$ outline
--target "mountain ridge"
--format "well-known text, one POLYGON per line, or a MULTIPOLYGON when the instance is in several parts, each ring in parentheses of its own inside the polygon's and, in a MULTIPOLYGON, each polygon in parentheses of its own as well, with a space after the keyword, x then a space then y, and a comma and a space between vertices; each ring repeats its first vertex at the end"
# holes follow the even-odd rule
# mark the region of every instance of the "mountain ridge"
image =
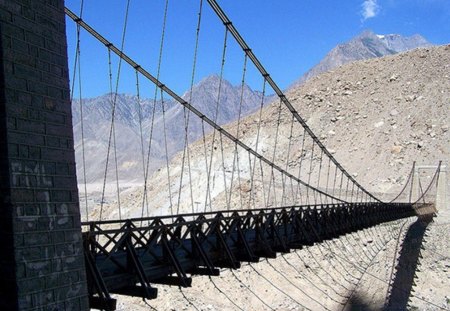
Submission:
POLYGON ((432 45, 425 38, 418 34, 407 37, 397 34, 378 35, 370 30, 366 30, 346 42, 339 44, 327 53, 325 57, 320 62, 310 69, 290 86, 289 90, 301 84, 309 79, 323 73, 350 62, 396 54, 420 47, 428 47, 432 45))
MULTIPOLYGON (((79 182, 83 182, 84 168, 81 137, 84 134, 85 157, 87 172, 86 181, 91 182, 99 182, 104 177, 106 153, 114 148, 114 141, 116 146, 118 162, 127 164, 119 167, 119 179, 131 181, 137 176, 142 177, 143 163, 142 156, 147 157, 150 148, 149 174, 166 163, 166 149, 169 158, 184 148, 185 126, 185 121, 192 113, 173 100, 138 98, 134 95, 108 93, 101 96, 82 100, 83 108, 83 121, 84 133, 81 134, 81 113, 79 100, 74 100, 72 107, 77 166, 79 182), (109 141, 113 105, 115 111, 114 130, 111 142, 109 141), (151 145, 148 141, 152 136, 151 145), (141 127, 143 133, 141 138, 141 127)), ((268 102, 270 97, 263 98, 261 92, 253 91, 248 85, 234 85, 216 75, 211 75, 204 78, 193 87, 191 96, 191 90, 186 91, 182 97, 206 116, 220 124, 225 124, 251 113, 268 102), (220 100, 218 97, 219 83, 220 87, 220 100)), ((196 117, 189 117, 188 143, 190 143, 200 138, 203 132, 208 133, 213 129, 209 126, 196 117)), ((116 169, 112 166, 107 169, 111 172, 116 169)), ((111 150, 110 157, 114 156, 111 150)))
MULTIPOLYGON (((398 194, 405 182, 415 160, 420 165, 438 164, 443 159, 446 166, 450 155, 449 109, 449 57, 450 45, 430 48, 418 49, 405 53, 346 64, 335 71, 322 74, 286 94, 296 110, 301 112, 308 125, 335 158, 360 184, 387 202, 398 194)), ((194 200, 199 202, 201 210, 211 207, 204 205, 206 173, 204 159, 214 153, 214 141, 220 147, 212 159, 213 180, 211 205, 220 208, 229 205, 231 209, 252 208, 254 202, 250 198, 250 180, 253 176, 251 160, 242 148, 236 156, 235 144, 229 140, 219 141, 210 134, 205 137, 205 142, 197 141, 190 145, 190 167, 195 173, 190 181, 184 181, 181 186, 172 181, 179 180, 179 172, 183 159, 180 153, 173 158, 168 169, 156 172, 152 177, 154 188, 148 190, 148 196, 154 198, 151 211, 155 215, 170 214, 167 191, 172 183, 172 196, 183 195, 179 208, 182 213, 192 212, 188 189, 192 183, 194 200), (238 166, 241 181, 232 183, 229 179, 238 166), (239 159, 239 166, 234 163, 235 159, 239 159), (171 182, 166 181, 169 172, 171 182)), ((317 154, 313 158, 310 144, 303 147, 303 129, 297 124, 292 133, 290 124, 292 117, 286 108, 281 111, 276 101, 263 108, 260 121, 258 115, 249 115, 241 120, 239 127, 244 144, 257 149, 262 156, 276 159, 275 164, 282 166, 292 175, 297 174, 302 166, 302 177, 319 184, 316 164, 317 154), (272 121, 280 115, 280 123, 272 121)), ((142 196, 142 190, 137 188, 124 194, 130 207, 128 217, 135 217, 134 199, 142 196)), ((255 184, 256 206, 265 206, 262 197, 264 186, 255 184)), ((225 126, 226 130, 233 133, 238 129, 236 121, 225 126)), ((259 172, 261 180, 271 174, 270 166, 259 172)))

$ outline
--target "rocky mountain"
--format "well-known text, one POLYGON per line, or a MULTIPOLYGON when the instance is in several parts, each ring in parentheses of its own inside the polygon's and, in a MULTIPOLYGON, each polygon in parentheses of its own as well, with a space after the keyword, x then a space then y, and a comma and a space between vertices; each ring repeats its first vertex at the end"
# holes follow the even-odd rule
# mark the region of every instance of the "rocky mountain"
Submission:
MULTIPOLYGON (((402 188, 414 161, 421 165, 437 165, 440 159, 447 165, 450 154, 449 110, 450 106, 450 45, 415 50, 385 57, 350 63, 311 79, 301 86, 291 90, 286 94, 313 131, 341 164, 364 186, 374 194, 388 193, 393 198, 402 188)), ((190 145, 190 164, 192 176, 187 178, 186 171, 181 183, 182 154, 175 155, 168 170, 163 169, 152 176, 152 186, 148 193, 152 200, 151 206, 152 214, 170 214, 172 207, 181 212, 190 212, 193 208, 212 209, 239 208, 244 202, 244 207, 249 208, 255 203, 250 200, 250 178, 259 179, 253 190, 258 199, 255 206, 266 206, 261 193, 269 188, 272 174, 270 167, 258 166, 256 171, 252 159, 242 148, 236 151, 234 142, 211 135, 190 145), (204 161, 212 156, 212 165, 209 178, 204 161), (206 197, 208 179, 210 183, 211 198, 206 197), (192 186, 193 202, 198 202, 198 206, 192 206, 190 190, 192 186)), ((255 149, 258 141, 258 152, 293 174, 298 174, 302 162, 301 178, 316 183, 318 167, 315 167, 318 154, 311 155, 310 141, 306 140, 304 152, 302 145, 303 129, 295 123, 291 132, 291 116, 287 109, 280 110, 279 102, 275 101, 263 109, 261 121, 258 113, 247 116, 240 124, 239 129, 244 143, 255 149), (280 123, 275 122, 280 114, 280 123)), ((122 193, 129 209, 125 217, 137 217, 142 200, 142 189, 135 188, 122 193)), ((238 123, 234 122, 225 127, 232 133, 236 133, 238 123)))
POLYGON ((308 71, 298 80, 293 85, 301 84, 313 77, 342 65, 353 61, 362 60, 390 55, 421 47, 427 47, 432 45, 424 38, 417 34, 409 37, 405 37, 398 34, 378 35, 368 29, 346 43, 340 44, 334 48, 315 66, 308 71))
POLYGON ((329 149, 333 151, 338 161, 373 191, 381 193, 398 192, 414 161, 421 165, 437 165, 439 159, 448 164, 450 153, 449 111, 450 107, 450 45, 415 49, 404 53, 351 63, 308 80, 303 86, 293 89, 289 93, 291 99, 315 132, 329 149))
MULTIPOLYGON (((420 165, 436 164, 441 159, 448 168, 450 153, 450 45, 418 49, 395 55, 354 62, 317 76, 288 91, 286 95, 314 132, 336 158, 358 181, 372 192, 398 192, 402 187, 414 160, 420 165)), ((238 310, 244 308, 250 310, 342 309, 351 310, 353 304, 362 309, 383 309, 389 287, 392 283, 391 272, 398 264, 398 251, 409 225, 417 219, 413 217, 348 234, 337 239, 281 254, 276 259, 246 264, 234 271, 223 269, 219 277, 194 276, 195 286, 182 289, 158 284, 159 297, 151 302, 153 308, 160 310, 172 309, 181 310, 238 310)), ((154 172, 148 188, 149 210, 152 215, 191 212, 191 192, 195 210, 211 209, 205 204, 206 186, 209 180, 212 208, 238 208, 250 201, 250 175, 265 181, 254 185, 258 199, 255 206, 264 207, 264 200, 270 201, 268 197, 260 198, 271 186, 275 188, 270 169, 248 156, 245 150, 237 150, 234 142, 211 135, 190 145, 191 178, 181 174, 182 153, 175 155, 167 169, 154 172), (212 162, 209 179, 205 165, 205 158, 211 156, 212 162)), ((239 123, 239 132, 247 145, 255 148, 258 140, 258 151, 290 172, 298 174, 300 160, 310 158, 312 152, 297 152, 302 144, 303 132, 297 123, 291 124, 292 116, 276 102, 264 107, 262 113, 250 114, 239 123)), ((421 252, 421 263, 410 299, 411 310, 435 310, 449 308, 448 291, 449 286, 448 267, 449 250, 448 243, 449 220, 441 211, 431 226, 421 252)), ((121 194, 123 218, 143 215, 143 186, 126 188, 121 194)), ((148 310, 148 303, 136 298, 120 296, 118 303, 121 310, 148 310)), ((112 199, 106 203, 103 218, 117 218, 117 203, 112 199)), ((91 218, 98 218, 98 205, 90 204, 91 218)), ((237 122, 225 126, 232 133, 237 133, 237 122)), ((301 179, 308 178, 308 170, 302 170, 301 179)), ((426 175, 424 183, 430 180, 426 175)))
MULTIPOLYGON (((112 106, 115 101, 115 115, 114 130, 115 134, 111 138, 108 178, 115 178, 115 154, 117 155, 119 179, 127 181, 142 180, 143 173, 143 151, 145 160, 149 149, 149 140, 151 135, 149 170, 150 174, 156 169, 166 164, 166 143, 169 160, 174 154, 183 149, 185 133, 185 120, 189 117, 189 143, 198 139, 204 131, 208 133, 212 130, 207 124, 203 127, 200 119, 185 112, 182 106, 175 102, 168 99, 159 99, 155 102, 151 99, 139 99, 135 95, 116 94, 107 94, 102 96, 83 100, 83 110, 84 144, 87 182, 94 183, 102 181, 104 176, 111 124, 112 106), (116 153, 114 154, 114 141, 116 146, 116 153)), ((192 95, 187 91, 182 97, 189 102, 206 116, 222 124, 230 122, 255 111, 262 103, 266 103, 267 99, 262 100, 262 94, 252 90, 247 86, 242 89, 241 85, 233 86, 227 80, 222 80, 220 100, 217 106, 220 80, 219 76, 209 76, 193 87, 192 95), (240 105, 241 98, 242 91, 242 105, 240 105)), ((83 166, 81 118, 81 113, 79 101, 73 101, 73 118, 77 166, 79 182, 83 182, 83 166)))
MULTIPOLYGON (((450 152, 450 45, 418 49, 404 53, 350 63, 312 78, 303 84, 288 91, 286 95, 314 132, 342 165, 363 185, 371 192, 396 194, 402 188, 414 160, 420 165, 435 165, 441 159, 448 168, 450 152)), ((159 310, 241 310, 296 310, 300 309, 321 310, 383 309, 392 280, 391 273, 396 266, 407 265, 400 261, 398 253, 409 225, 417 219, 413 217, 383 224, 280 255, 275 259, 245 264, 238 270, 222 269, 219 277, 195 276, 193 280, 194 286, 186 288, 157 284, 159 296, 150 302, 152 307, 159 310)), ((202 210, 253 207, 251 192, 256 193, 255 206, 264 207, 277 196, 279 205, 284 204, 279 192, 269 190, 280 186, 281 177, 272 175, 272 170, 227 139, 216 133, 214 138, 212 133, 190 145, 190 174, 182 173, 183 157, 181 152, 174 156, 168 168, 155 171, 147 188, 148 210, 150 215, 164 215, 202 210), (210 177, 205 165, 206 159, 211 159, 210 177), (253 174, 257 182, 253 184, 249 180, 253 174)), ((260 112, 248 115, 239 123, 233 122, 224 126, 229 132, 241 134, 244 142, 294 175, 301 171, 300 178, 306 180, 311 169, 300 169, 300 165, 314 168, 313 156, 307 142, 303 153, 303 132, 297 123, 291 123, 292 115, 285 109, 280 109, 279 102, 275 101, 260 112)), ((435 310, 449 308, 449 259, 448 234, 450 226, 448 216, 441 212, 431 226, 421 252, 420 268, 414 281, 414 291, 410 294, 411 310, 435 310)), ((122 218, 139 217, 144 214, 143 187, 121 185, 122 218)), ((139 298, 117 296, 120 310, 148 310, 148 303, 139 298)), ((117 219, 117 203, 113 197, 104 206, 103 219, 117 219)), ((91 220, 98 217, 99 205, 90 204, 91 220)), ((434 171, 428 171, 422 180, 425 185, 434 171)))
MULTIPOLYGON (((207 134, 211 129, 208 125, 202 126, 202 122, 196 117, 191 118, 190 113, 186 114, 182 106, 168 99, 163 102, 158 98, 154 104, 154 99, 137 99, 134 95, 116 94, 107 94, 102 96, 83 100, 84 134, 84 144, 86 167, 86 179, 90 184, 103 180, 105 172, 105 164, 111 125, 112 103, 116 102, 115 121, 115 134, 112 138, 108 174, 115 172, 114 137, 116 145, 119 179, 129 181, 141 179, 144 165, 148 150, 150 150, 149 169, 150 173, 166 164, 166 146, 169 159, 184 147, 185 120, 189 119, 188 143, 191 143, 199 138, 204 130, 207 134), (150 133, 153 138, 149 144, 150 133), (139 115, 142 121, 140 126, 139 115)), ((370 31, 366 31, 350 41, 337 46, 319 63, 298 80, 294 85, 298 85, 315 76, 348 62, 394 54, 422 46, 431 45, 420 35, 405 37, 398 35, 377 35, 370 31)), ((189 91, 183 95, 184 100, 192 101, 193 106, 212 119, 217 119, 218 124, 225 124, 237 119, 239 114, 243 116, 255 111, 261 104, 261 94, 245 86, 242 95, 242 108, 239 112, 241 97, 241 85, 234 86, 224 79, 222 83, 220 100, 216 117, 216 107, 220 78, 215 74, 204 79, 194 86, 192 97, 189 91)), ((81 183, 84 172, 81 138, 80 105, 76 100, 73 105, 73 118, 78 176, 81 183)), ((265 104, 270 101, 270 96, 264 99, 265 104)), ((109 174, 108 178, 117 178, 109 174)))

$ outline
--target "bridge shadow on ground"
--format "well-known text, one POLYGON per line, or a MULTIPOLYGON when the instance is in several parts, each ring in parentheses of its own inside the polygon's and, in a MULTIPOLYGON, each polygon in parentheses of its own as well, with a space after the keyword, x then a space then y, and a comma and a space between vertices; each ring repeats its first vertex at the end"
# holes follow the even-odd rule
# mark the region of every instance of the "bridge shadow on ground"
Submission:
POLYGON ((348 302, 348 303, 345 309, 343 310, 348 311, 374 311, 376 310, 372 307, 370 305, 365 299, 357 295, 353 295, 348 302))
POLYGON ((391 286, 389 298, 387 300, 384 309, 385 311, 400 310, 407 310, 408 300, 414 284, 415 273, 421 256, 420 249, 423 242, 427 226, 432 222, 433 214, 425 216, 422 216, 408 228, 408 230, 402 244, 397 266, 395 267, 396 271, 394 279, 391 286))

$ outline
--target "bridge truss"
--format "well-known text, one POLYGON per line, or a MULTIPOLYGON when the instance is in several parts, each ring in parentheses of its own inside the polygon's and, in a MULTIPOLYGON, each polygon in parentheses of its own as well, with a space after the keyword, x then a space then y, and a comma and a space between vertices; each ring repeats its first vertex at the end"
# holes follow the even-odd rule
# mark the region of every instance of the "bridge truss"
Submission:
POLYGON ((259 262, 260 258, 276 258, 277 253, 285 253, 353 232, 383 223, 413 216, 415 212, 411 204, 356 203, 315 206, 302 206, 255 210, 226 211, 215 213, 207 213, 178 215, 174 220, 172 216, 116 221, 93 222, 84 224, 88 229, 83 236, 91 297, 91 307, 109 310, 115 310, 115 299, 111 298, 110 293, 129 295, 152 299, 157 297, 157 289, 150 284, 163 284, 187 287, 192 285, 191 275, 203 275, 218 276, 221 268, 239 269, 242 262, 259 262))

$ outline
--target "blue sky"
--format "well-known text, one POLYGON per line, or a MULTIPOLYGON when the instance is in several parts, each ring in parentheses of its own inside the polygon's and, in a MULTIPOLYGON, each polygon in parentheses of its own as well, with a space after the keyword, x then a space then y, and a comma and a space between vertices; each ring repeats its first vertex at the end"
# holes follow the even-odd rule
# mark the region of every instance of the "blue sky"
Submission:
MULTIPOLYGON (((281 88, 286 88, 306 71, 320 61, 328 51, 338 44, 347 41, 364 30, 370 29, 379 34, 397 33, 407 36, 420 33, 433 44, 450 44, 450 0, 350 0, 346 1, 326 0, 244 0, 217 0, 223 9, 265 67, 281 88)), ((180 94, 189 89, 192 69, 196 26, 199 0, 169 0, 166 29, 161 71, 161 81, 180 94)), ((156 76, 165 0, 131 0, 124 51, 150 72, 156 76)), ((195 77, 196 83, 207 75, 220 73, 224 33, 223 26, 204 0, 199 43, 197 71, 195 77)), ((83 97, 97 96, 109 91, 108 55, 106 48, 91 38, 85 31, 81 33, 81 54, 83 90, 83 97)), ((115 45, 120 46, 126 6, 126 0, 84 0, 83 19, 115 45)), ((228 39, 224 76, 234 84, 239 84, 242 74, 243 55, 230 35, 228 39)), ((134 70, 123 64, 118 88, 119 92, 136 93, 134 70)), ((76 38, 74 22, 67 20, 67 28, 70 70, 72 71, 76 38)), ((246 82, 254 89, 261 89, 262 79, 250 65, 246 82)), ((140 79, 141 94, 151 98, 154 91, 151 84, 140 79)), ((80 13, 80 0, 66 0, 66 6, 76 13, 80 13)), ((118 58, 112 57, 113 84, 116 80, 118 58)))

